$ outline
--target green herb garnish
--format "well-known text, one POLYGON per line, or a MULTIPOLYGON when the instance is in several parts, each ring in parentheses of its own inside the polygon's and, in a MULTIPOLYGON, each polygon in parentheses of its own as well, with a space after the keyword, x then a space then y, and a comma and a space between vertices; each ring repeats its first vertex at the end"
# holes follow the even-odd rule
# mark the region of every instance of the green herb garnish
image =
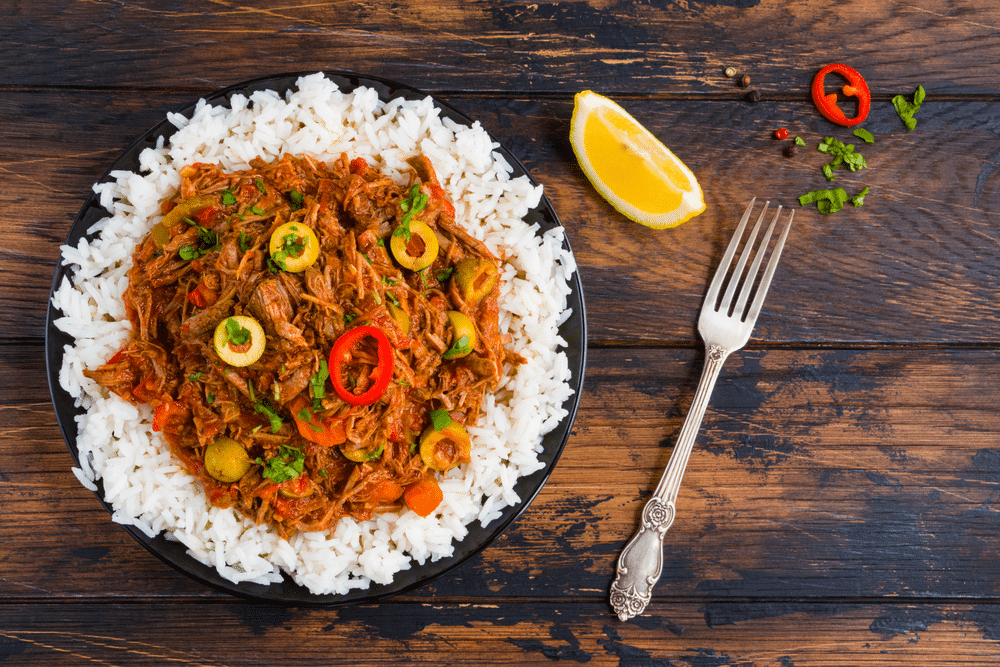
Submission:
POLYGON ((241 251, 245 253, 252 247, 252 242, 249 236, 244 232, 240 230, 238 237, 238 244, 241 251))
POLYGON ((798 146, 806 146, 806 141, 799 136, 796 136, 793 143, 798 146))
POLYGON ((454 270, 454 267, 447 267, 436 272, 435 276, 439 282, 444 282, 450 277, 454 270))
POLYGON ((222 203, 225 205, 233 205, 237 204, 237 200, 233 192, 229 190, 223 190, 221 194, 222 194, 222 203))
POLYGON ((291 205, 291 210, 294 211, 300 210, 304 204, 304 197, 302 193, 298 191, 293 189, 288 193, 288 197, 291 205))
POLYGON ((839 211, 848 200, 848 195, 841 187, 828 190, 821 190, 811 191, 799 197, 800 205, 804 206, 815 202, 820 213, 825 215, 839 211))
POLYGON ((863 205, 865 196, 869 192, 870 188, 866 187, 862 191, 850 199, 852 203, 855 207, 859 207, 863 205))
POLYGON ((393 233, 393 236, 403 236, 407 242, 411 239, 410 222, 413 216, 425 207, 428 201, 428 196, 420 191, 419 185, 414 184, 408 192, 407 196, 400 201, 400 207, 404 214, 399 225, 393 233))
POLYGON ((300 449, 286 445, 280 445, 278 454, 263 462, 259 456, 254 462, 264 467, 263 476, 275 483, 281 483, 298 477, 303 473, 305 466, 305 455, 300 449))
POLYGON ((834 160, 821 168, 828 181, 836 180, 832 172, 838 167, 843 165, 853 172, 868 166, 861 154, 855 152, 855 146, 851 144, 846 144, 832 137, 826 137, 817 147, 819 151, 833 156, 834 160))
POLYGON ((255 411, 266 416, 270 422, 271 429, 272 433, 277 433, 282 427, 284 422, 282 418, 272 406, 265 401, 254 403, 255 411))
POLYGON ((321 408, 320 402, 325 396, 325 385, 326 381, 329 377, 328 365, 326 359, 321 359, 319 366, 319 370, 310 377, 309 384, 313 399, 313 409, 317 411, 321 408))
POLYGON ((918 86, 913 96, 913 103, 909 102, 903 95, 897 95, 892 98, 892 101, 897 113, 906 126, 908 130, 912 131, 916 127, 917 121, 913 117, 920 108, 926 97, 926 93, 922 86, 918 86))
POLYGON ((191 383, 197 382, 203 374, 201 371, 197 371, 190 374, 187 380, 191 383))
POLYGON ((452 423, 452 419, 447 411, 442 409, 436 409, 428 413, 435 431, 440 431, 447 427, 452 423))
POLYGON ((257 177, 254 182, 256 187, 262 194, 267 195, 267 191, 261 178, 257 177))
POLYGON ((853 130, 854 137, 855 136, 862 140, 866 143, 874 143, 874 135, 869 131, 863 128, 857 128, 853 130))
POLYGON ((251 205, 249 209, 252 213, 256 215, 261 216, 265 215, 265 211, 261 209, 255 205, 251 205))
POLYGON ((226 320, 227 343, 228 342, 236 346, 243 345, 251 341, 252 335, 250 330, 240 325, 239 321, 232 317, 226 320))
POLYGON ((470 339, 468 335, 461 335, 442 356, 443 359, 450 359, 458 356, 462 356, 466 355, 472 351, 470 344, 470 339))
POLYGON ((312 417, 313 417, 312 413, 308 407, 304 407, 297 413, 296 417, 307 424, 314 432, 322 432, 323 428, 311 423, 312 417))

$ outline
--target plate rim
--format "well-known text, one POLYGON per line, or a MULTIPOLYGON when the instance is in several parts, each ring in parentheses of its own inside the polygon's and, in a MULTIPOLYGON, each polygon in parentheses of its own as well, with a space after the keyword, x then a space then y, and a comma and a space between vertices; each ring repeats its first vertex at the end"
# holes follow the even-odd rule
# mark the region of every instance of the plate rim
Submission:
MULTIPOLYGON (((568 283, 570 316, 558 329, 567 346, 559 349, 567 354, 572 394, 562 405, 568 411, 557 427, 544 436, 539 460, 545 463, 544 467, 515 481, 521 502, 503 509, 500 517, 484 527, 473 519, 463 540, 452 539, 453 555, 419 564, 410 557, 410 568, 395 572, 389 585, 371 582, 368 588, 354 589, 345 594, 314 594, 281 570, 282 581, 267 585, 244 582, 237 584, 221 576, 216 569, 195 559, 179 541, 168 539, 164 530, 151 537, 133 525, 118 524, 149 552, 178 572, 214 590, 249 601, 290 606, 334 607, 378 601, 422 587, 459 567, 495 541, 527 510, 551 475, 571 433, 581 399, 587 357, 587 324, 582 284, 578 265, 568 283), (469 542, 474 533, 482 533, 477 541, 469 542)), ((202 100, 210 104, 231 106, 232 96, 272 89, 282 95, 294 87, 300 77, 321 73, 345 91, 363 86, 374 88, 383 103, 400 96, 409 99, 430 98, 446 117, 471 127, 476 121, 452 105, 414 87, 379 76, 362 74, 347 70, 311 70, 268 75, 242 81, 207 94, 170 113, 189 117, 202 100)), ((80 463, 76 440, 78 433, 75 417, 83 412, 59 383, 64 344, 72 344, 72 337, 56 328, 53 321, 62 313, 53 303, 53 295, 70 272, 60 251, 49 293, 44 341, 46 369, 50 398, 63 439, 77 467, 80 463)), ((153 146, 161 135, 166 140, 178 129, 166 117, 147 130, 122 151, 96 183, 109 182, 112 172, 125 169, 138 172, 138 156, 145 147, 153 146)), ((88 215, 107 216, 108 212, 100 206, 98 194, 92 190, 72 223, 64 244, 75 246, 86 233, 88 215)), ((526 217, 539 224, 543 231, 563 226, 544 190, 539 203, 526 217)), ((513 177, 525 175, 532 184, 538 184, 521 161, 487 132, 496 145, 491 151, 500 153, 514 170, 513 177)), ((98 479, 93 493, 112 518, 114 510, 104 498, 103 479, 98 479)), ((563 246, 573 256, 567 233, 563 233, 563 246)))

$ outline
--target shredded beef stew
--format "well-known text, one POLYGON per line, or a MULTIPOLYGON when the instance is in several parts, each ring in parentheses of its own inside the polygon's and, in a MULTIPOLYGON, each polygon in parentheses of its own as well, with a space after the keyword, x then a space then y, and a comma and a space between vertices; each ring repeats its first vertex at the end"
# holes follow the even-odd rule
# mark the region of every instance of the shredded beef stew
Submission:
POLYGON ((137 245, 124 301, 132 327, 131 339, 106 364, 85 374, 128 401, 155 406, 153 429, 162 432, 174 455, 201 481, 212 504, 235 509, 287 537, 298 531, 331 530, 342 516, 365 520, 380 512, 410 508, 426 517, 441 502, 437 476, 470 459, 467 426, 477 423, 486 393, 496 390, 506 369, 519 361, 498 328, 497 284, 500 262, 488 248, 456 224, 454 209, 425 155, 412 158, 410 182, 403 187, 360 158, 342 157, 329 163, 289 155, 273 163, 254 161, 250 169, 230 174, 205 163, 184 167, 179 192, 164 203, 164 219, 137 245))

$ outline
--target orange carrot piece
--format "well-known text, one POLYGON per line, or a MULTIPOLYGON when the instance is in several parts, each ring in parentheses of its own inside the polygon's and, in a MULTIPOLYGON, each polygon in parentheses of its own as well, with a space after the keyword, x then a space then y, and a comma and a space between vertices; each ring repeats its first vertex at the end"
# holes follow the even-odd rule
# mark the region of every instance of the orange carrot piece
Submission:
POLYGON ((429 516, 439 505, 443 499, 443 494, 436 480, 432 476, 428 475, 417 482, 407 487, 404 493, 404 499, 406 503, 414 512, 423 517, 429 516))

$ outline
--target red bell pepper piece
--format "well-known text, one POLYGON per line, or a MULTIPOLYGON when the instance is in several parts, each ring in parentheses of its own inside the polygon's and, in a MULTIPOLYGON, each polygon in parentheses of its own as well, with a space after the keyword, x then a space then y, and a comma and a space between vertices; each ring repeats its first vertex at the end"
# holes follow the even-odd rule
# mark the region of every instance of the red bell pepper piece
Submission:
POLYGON ((213 290, 207 287, 204 282, 199 282, 197 286, 187 295, 188 300, 196 306, 200 308, 205 308, 215 304, 218 298, 218 294, 213 290))
POLYGON ((384 332, 379 328, 369 325, 362 325, 348 331, 341 335, 335 343, 329 357, 330 378, 338 395, 349 404, 356 406, 363 406, 373 404, 382 396, 393 376, 394 364, 394 353, 393 348, 384 332), (343 365, 351 360, 353 347, 367 337, 373 337, 377 343, 377 361, 369 376, 371 384, 363 393, 357 395, 344 385, 343 365))
POLYGON ((863 77, 853 68, 839 63, 833 63, 821 69, 814 77, 811 90, 812 98, 821 114, 830 121, 845 126, 852 126, 862 123, 866 118, 870 110, 871 98, 870 92, 867 84, 863 77), (843 95, 856 97, 858 101, 857 115, 849 119, 836 104, 837 93, 825 94, 824 85, 824 78, 831 72, 842 75, 848 82, 842 89, 843 95))

